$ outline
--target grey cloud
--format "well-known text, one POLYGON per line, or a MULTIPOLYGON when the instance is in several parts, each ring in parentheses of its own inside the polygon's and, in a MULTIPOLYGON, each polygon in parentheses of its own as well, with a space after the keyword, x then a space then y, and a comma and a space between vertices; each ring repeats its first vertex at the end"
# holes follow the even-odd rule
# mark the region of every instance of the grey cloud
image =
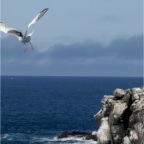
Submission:
POLYGON ((133 60, 142 60, 143 58, 143 36, 142 35, 138 36, 135 36, 128 39, 117 39, 113 41, 110 45, 106 46, 100 43, 96 43, 88 41, 87 42, 71 44, 72 45, 57 45, 51 48, 53 49, 49 54, 49 55, 51 58, 60 59, 70 59, 89 58, 93 58, 104 57, 102 58, 109 57, 114 57, 118 59, 133 60))
POLYGON ((134 36, 128 39, 118 39, 112 42, 109 46, 109 47, 112 51, 116 53, 119 58, 130 59, 143 59, 143 35, 138 35, 140 36, 134 36))
POLYGON ((85 42, 70 44, 72 45, 57 44, 48 48, 42 52, 41 52, 37 49, 41 49, 44 47, 47 47, 47 45, 40 45, 42 46, 36 49, 38 50, 33 51, 29 48, 26 54, 23 53, 23 49, 24 45, 20 44, 15 37, 11 37, 3 38, 1 43, 2 51, 2 74, 7 74, 9 73, 22 75, 26 74, 27 75, 82 75, 112 75, 110 76, 121 75, 142 76, 143 64, 143 35, 139 35, 126 39, 117 39, 113 41, 108 45, 103 44, 90 41, 85 41, 85 42))
MULTIPOLYGON (((50 46, 50 50, 44 51, 44 53, 36 53, 35 57, 36 56, 41 57, 41 56, 59 59, 60 58, 64 59, 75 58, 90 58, 103 57, 107 56, 109 57, 114 56, 119 58, 132 59, 142 59, 143 57, 143 53, 142 55, 143 49, 143 36, 141 35, 139 36, 135 36, 128 39, 117 39, 110 43, 110 45, 106 46, 101 43, 96 43, 91 41, 87 41, 82 43, 76 43, 69 45, 58 44, 51 47, 50 46)), ((19 53, 20 58, 23 54, 22 52, 24 47, 26 47, 23 44, 19 43, 15 37, 9 37, 2 39, 2 57, 6 55, 13 55, 19 53)))

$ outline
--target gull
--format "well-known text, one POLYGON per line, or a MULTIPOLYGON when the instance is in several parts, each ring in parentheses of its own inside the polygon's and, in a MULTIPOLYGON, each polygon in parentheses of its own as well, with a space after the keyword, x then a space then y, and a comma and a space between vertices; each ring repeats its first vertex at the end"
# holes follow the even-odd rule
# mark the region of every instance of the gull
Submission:
MULTIPOLYGON (((40 19, 48 10, 48 8, 45 8, 45 9, 39 12, 28 25, 26 30, 24 34, 19 30, 15 28, 8 27, 7 25, 2 22, 0 22, 0 31, 1 31, 8 34, 12 34, 16 36, 18 38, 19 42, 23 43, 26 47, 26 43, 30 43, 32 50, 33 48, 33 47, 30 41, 31 41, 31 37, 34 31, 32 33, 28 34, 28 30, 30 27, 32 25, 40 19)), ((26 48, 24 48, 24 52, 26 52, 26 48)))

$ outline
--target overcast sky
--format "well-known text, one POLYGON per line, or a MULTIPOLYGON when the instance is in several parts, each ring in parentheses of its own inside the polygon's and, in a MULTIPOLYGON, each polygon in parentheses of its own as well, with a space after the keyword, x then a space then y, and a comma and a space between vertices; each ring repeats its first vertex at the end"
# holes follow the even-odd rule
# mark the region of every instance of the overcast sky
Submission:
POLYGON ((19 29, 24 32, 28 24, 38 12, 48 7, 49 11, 34 25, 30 28, 29 32, 35 30, 34 34, 31 41, 35 48, 33 52, 28 44, 27 46, 27 52, 25 55, 23 52, 24 45, 18 42, 16 37, 7 35, 2 33, 1 36, 1 57, 2 75, 25 75, 58 76, 142 76, 143 72, 143 0, 101 0, 103 1, 95 0, 40 0, 42 1, 34 0, 26 0, 22 1, 18 0, 1 0, 1 21, 12 27, 19 29))

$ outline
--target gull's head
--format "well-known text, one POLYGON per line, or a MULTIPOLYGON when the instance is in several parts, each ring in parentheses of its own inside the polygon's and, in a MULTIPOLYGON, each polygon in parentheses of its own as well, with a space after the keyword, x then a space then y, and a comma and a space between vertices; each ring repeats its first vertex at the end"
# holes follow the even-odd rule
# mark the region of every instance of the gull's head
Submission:
POLYGON ((21 32, 17 32, 17 36, 19 41, 23 43, 24 41, 24 37, 22 33, 21 32))
POLYGON ((23 34, 21 32, 17 32, 17 34, 19 37, 23 37, 23 34))

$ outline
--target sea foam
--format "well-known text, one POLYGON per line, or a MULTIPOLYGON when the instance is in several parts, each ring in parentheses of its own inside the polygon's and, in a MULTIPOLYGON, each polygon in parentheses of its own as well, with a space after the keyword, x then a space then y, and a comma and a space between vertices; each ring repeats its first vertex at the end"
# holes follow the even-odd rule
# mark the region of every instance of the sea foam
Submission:
POLYGON ((74 136, 73 136, 66 138, 58 139, 57 137, 53 137, 38 135, 34 135, 19 133, 12 133, 8 134, 2 134, 1 137, 1 141, 5 141, 10 142, 10 141, 17 142, 25 142, 33 144, 35 143, 40 144, 46 144, 51 143, 56 144, 54 143, 59 144, 57 143, 64 144, 71 144, 69 143, 78 144, 97 144, 97 142, 92 140, 85 140, 85 139, 81 137, 82 138, 74 136))

